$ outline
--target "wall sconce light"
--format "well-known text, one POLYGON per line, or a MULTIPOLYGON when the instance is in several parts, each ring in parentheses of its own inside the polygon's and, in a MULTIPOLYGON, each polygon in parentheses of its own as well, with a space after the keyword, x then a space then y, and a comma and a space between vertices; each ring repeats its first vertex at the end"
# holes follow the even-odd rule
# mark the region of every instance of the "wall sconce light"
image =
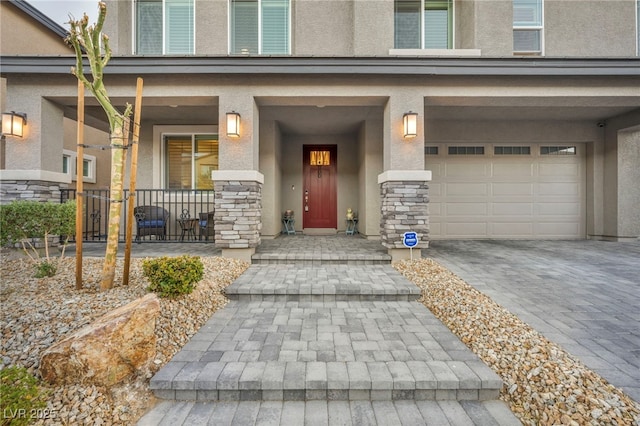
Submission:
POLYGON ((226 113, 227 129, 227 136, 236 138, 240 136, 239 132, 240 122, 240 114, 234 111, 226 113))
POLYGON ((24 127, 27 122, 27 113, 17 113, 14 111, 2 113, 2 134, 8 136, 23 137, 24 131, 24 127))
POLYGON ((405 138, 412 138, 417 136, 417 118, 418 114, 410 111, 403 115, 403 130, 405 138))

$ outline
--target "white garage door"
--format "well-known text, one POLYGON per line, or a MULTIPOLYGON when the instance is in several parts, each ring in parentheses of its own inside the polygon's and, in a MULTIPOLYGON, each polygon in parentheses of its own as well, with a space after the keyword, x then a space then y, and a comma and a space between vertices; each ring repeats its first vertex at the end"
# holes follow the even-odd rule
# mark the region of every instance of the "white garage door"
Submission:
POLYGON ((433 179, 430 185, 430 235, 432 239, 493 238, 574 239, 585 237, 585 160, 584 145, 572 144, 567 146, 549 145, 509 145, 477 144, 456 145, 441 144, 426 146, 426 169, 432 171, 433 179))

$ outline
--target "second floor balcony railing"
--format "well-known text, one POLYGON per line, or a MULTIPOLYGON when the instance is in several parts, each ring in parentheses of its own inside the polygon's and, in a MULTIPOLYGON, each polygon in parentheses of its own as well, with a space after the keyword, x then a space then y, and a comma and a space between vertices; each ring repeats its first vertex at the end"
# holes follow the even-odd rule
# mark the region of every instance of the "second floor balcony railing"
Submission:
MULTIPOLYGON (((163 242, 214 242, 213 226, 214 190, 181 190, 137 189, 134 197, 129 197, 129 191, 124 191, 125 200, 122 204, 119 240, 124 243, 129 202, 134 202, 136 215, 133 219, 133 229, 134 243, 163 242)), ((107 231, 111 194, 111 190, 84 190, 83 231, 83 242, 98 242, 107 240, 107 231)), ((76 199, 76 189, 61 190, 61 202, 76 199)))

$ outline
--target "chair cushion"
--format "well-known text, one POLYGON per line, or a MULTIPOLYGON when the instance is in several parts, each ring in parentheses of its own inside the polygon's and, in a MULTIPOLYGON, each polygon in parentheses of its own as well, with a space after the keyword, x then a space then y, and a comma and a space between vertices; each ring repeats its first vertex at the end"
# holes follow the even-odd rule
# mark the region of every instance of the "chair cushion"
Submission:
POLYGON ((163 227, 164 225, 164 220, 160 219, 156 219, 154 220, 144 220, 138 221, 138 226, 141 227, 163 227))
POLYGON ((200 220, 199 222, 199 226, 204 228, 205 227, 207 226, 207 220, 200 220))

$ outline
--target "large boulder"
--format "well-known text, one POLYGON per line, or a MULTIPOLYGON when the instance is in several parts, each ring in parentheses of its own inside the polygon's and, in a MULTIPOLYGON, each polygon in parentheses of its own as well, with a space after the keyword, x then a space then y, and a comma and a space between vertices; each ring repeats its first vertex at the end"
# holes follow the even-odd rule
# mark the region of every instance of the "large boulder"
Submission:
POLYGON ((155 322, 160 310, 160 304, 156 295, 152 293, 108 313, 91 324, 79 330, 48 348, 41 357, 40 372, 43 379, 52 384, 75 384, 80 383, 110 386, 120 382, 143 367, 154 358, 156 345, 155 322))

